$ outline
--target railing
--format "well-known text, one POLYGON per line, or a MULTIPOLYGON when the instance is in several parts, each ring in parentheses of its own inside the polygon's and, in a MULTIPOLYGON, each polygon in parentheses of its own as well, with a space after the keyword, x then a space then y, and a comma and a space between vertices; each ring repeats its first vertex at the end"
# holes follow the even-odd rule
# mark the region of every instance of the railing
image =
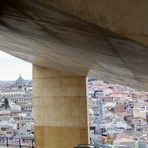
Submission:
POLYGON ((15 137, 10 138, 6 137, 0 137, 0 144, 6 145, 8 148, 10 145, 13 146, 11 145, 15 146, 19 146, 19 148, 21 148, 23 146, 24 148, 24 146, 28 147, 35 148, 34 139, 35 138, 25 138, 19 137, 21 138, 15 137), (24 142, 22 141, 25 140, 29 140, 30 142, 31 143, 27 144, 24 142))
POLYGON ((73 148, 112 148, 110 146, 106 146, 101 144, 89 145, 91 144, 80 144, 77 146, 73 148))

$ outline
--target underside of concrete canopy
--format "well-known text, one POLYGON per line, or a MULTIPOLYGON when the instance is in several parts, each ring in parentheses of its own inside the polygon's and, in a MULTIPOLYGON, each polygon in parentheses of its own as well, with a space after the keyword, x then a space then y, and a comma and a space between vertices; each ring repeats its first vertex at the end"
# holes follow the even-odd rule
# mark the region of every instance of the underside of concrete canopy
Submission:
POLYGON ((62 71, 73 73, 77 75, 84 76, 89 75, 107 81, 126 85, 143 90, 148 90, 148 47, 147 49, 148 42, 147 38, 148 32, 148 21, 147 16, 148 4, 148 0, 137 1, 139 0, 132 1, 124 0, 126 1, 118 0, 113 1, 103 0, 49 0, 2 0, 0 6, 0 50, 4 51, 10 54, 37 65, 62 71))
POLYGON ((148 21, 147 16, 148 4, 148 0, 134 0, 116 0, 112 1, 106 0, 0 0, 0 50, 1 50, 32 63, 33 63, 33 110, 35 125, 35 142, 36 148, 72 148, 81 143, 88 144, 90 141, 88 129, 88 125, 86 83, 86 76, 92 76, 96 78, 115 83, 126 85, 143 90, 148 90, 148 37, 148 21))

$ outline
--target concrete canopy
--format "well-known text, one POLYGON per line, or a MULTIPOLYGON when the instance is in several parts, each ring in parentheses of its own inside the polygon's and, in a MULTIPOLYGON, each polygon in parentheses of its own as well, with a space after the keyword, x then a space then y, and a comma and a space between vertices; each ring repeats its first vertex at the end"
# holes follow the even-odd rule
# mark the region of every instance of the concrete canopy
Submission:
MULTIPOLYGON (((107 23, 100 24, 99 21, 91 21, 94 19, 88 15, 88 17, 84 17, 83 13, 85 14, 84 8, 93 1, 86 0, 86 3, 83 1, 85 7, 81 7, 78 9, 79 4, 78 0, 74 5, 74 1, 65 0, 65 3, 69 4, 64 7, 64 3, 61 1, 49 1, 45 2, 34 0, 1 0, 0 33, 0 50, 4 51, 15 56, 37 65, 73 73, 80 75, 89 75, 107 81, 126 85, 143 90, 148 90, 148 48, 146 47, 147 41, 145 40, 140 43, 133 41, 122 36, 123 34, 118 35, 110 31, 118 32, 120 24, 122 28, 122 22, 117 25, 113 23, 110 25, 107 23), (113 28, 113 29, 105 26, 107 24, 113 28), (77 8, 70 11, 73 7, 77 8), (101 27, 104 24, 105 29, 101 27), (79 15, 81 11, 83 15, 79 15), (78 13, 73 13, 74 10, 78 13), (68 13, 72 13, 72 15, 68 13)), ((100 4, 95 1, 94 6, 95 5, 100 4)), ((90 5, 89 10, 93 10, 90 5)), ((111 14, 109 13, 105 15, 111 16, 111 14)), ((145 31, 141 27, 140 30, 145 31)), ((146 25, 148 21, 145 21, 146 25)))

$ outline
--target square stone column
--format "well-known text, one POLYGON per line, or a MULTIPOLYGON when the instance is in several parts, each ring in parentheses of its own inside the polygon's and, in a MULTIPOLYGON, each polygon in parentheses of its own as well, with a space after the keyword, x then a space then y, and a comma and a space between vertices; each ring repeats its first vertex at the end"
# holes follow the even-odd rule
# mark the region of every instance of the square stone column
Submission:
POLYGON ((88 133, 88 122, 86 89, 86 76, 80 76, 69 73, 63 72, 34 65, 33 66, 33 111, 35 122, 35 142, 36 148, 72 148, 77 145, 81 143, 82 144, 88 144, 89 140, 88 133))

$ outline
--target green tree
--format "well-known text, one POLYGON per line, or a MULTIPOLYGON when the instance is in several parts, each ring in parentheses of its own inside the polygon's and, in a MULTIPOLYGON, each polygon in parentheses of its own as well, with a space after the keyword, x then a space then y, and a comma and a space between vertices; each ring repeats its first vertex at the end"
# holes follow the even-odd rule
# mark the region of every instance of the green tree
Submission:
POLYGON ((4 100, 4 104, 6 111, 9 107, 9 103, 8 98, 5 98, 4 100))

